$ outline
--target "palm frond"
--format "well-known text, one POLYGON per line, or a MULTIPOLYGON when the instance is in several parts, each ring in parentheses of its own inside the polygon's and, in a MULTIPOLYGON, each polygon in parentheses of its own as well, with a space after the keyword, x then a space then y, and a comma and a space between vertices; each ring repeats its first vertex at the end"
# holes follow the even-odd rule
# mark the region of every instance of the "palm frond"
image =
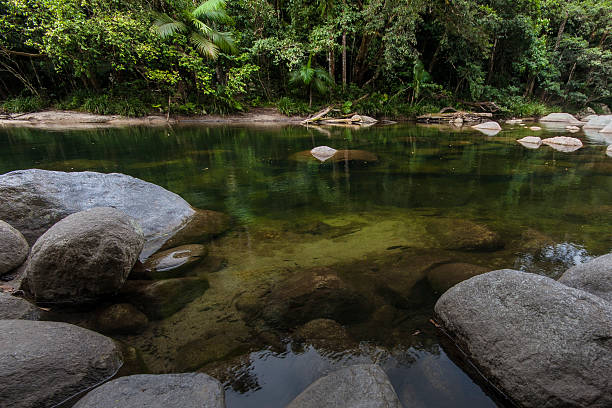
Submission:
POLYGON ((194 10, 193 9, 192 15, 197 18, 203 18, 207 19, 214 20, 215 16, 218 18, 225 19, 231 21, 231 19, 225 12, 226 0, 207 0, 202 3, 194 10))
POLYGON ((234 39, 232 33, 228 32, 220 32, 213 29, 209 34, 209 35, 215 45, 216 45, 222 50, 227 53, 235 53, 237 50, 234 39))
POLYGON ((165 38, 170 37, 177 32, 185 32, 187 29, 186 25, 182 22, 174 19, 168 15, 164 13, 157 14, 153 25, 156 32, 161 38, 165 38))
POLYGON ((214 43, 204 36, 198 33, 191 33, 190 40, 191 42, 196 48, 200 53, 209 58, 214 60, 218 57, 219 49, 214 43))

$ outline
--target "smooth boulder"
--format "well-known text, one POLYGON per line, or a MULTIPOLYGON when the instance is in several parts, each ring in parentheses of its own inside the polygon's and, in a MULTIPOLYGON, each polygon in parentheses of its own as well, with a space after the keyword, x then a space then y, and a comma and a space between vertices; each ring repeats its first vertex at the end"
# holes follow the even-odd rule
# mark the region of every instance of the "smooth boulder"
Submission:
POLYGON ((541 138, 534 136, 528 136, 517 140, 518 143, 525 147, 532 149, 536 149, 540 147, 542 143, 542 142, 541 138))
POLYGON ((115 207, 138 221, 143 230, 147 243, 143 256, 145 257, 157 251, 164 243, 189 222, 195 211, 188 203, 179 196, 161 187, 127 175, 114 173, 106 174, 94 172, 66 172, 31 169, 10 172, 0 176, 0 219, 4 220, 20 231, 31 245, 47 230, 58 221, 73 213, 97 207, 115 207))
POLYGON ((584 129, 603 129, 607 125, 612 122, 612 115, 596 115, 589 117, 589 118, 588 122, 584 125, 584 129))
POLYGON ((222 384, 213 378, 203 373, 185 373, 183 374, 144 375, 134 375, 123 377, 109 382, 91 391, 74 405, 74 408, 225 408, 224 390, 222 384))
POLYGON ((612 407, 612 305, 597 296, 564 285, 548 277, 511 270, 497 270, 461 282, 446 292, 435 305, 435 313, 446 331, 486 377, 520 407, 612 407))
POLYGON ((41 236, 33 246, 26 267, 25 288, 37 302, 68 303, 86 303, 117 293, 124 283, 129 273, 136 262, 143 247, 144 237, 136 221, 119 210, 112 208, 96 208, 70 215, 57 223, 41 236))
POLYGON ((378 365, 370 364, 350 366, 331 373, 313 383, 290 403, 286 408, 402 408, 401 403, 389 379, 385 373, 378 365))
POLYGON ((502 130, 501 126, 497 122, 491 121, 487 121, 489 122, 485 122, 475 125, 473 125, 472 128, 484 130, 502 130))
POLYGON ((607 254, 568 269, 559 279, 560 282, 568 286, 588 292, 600 297, 608 302, 612 302, 612 254, 607 254))
POLYGON ((427 226, 427 230, 435 239, 441 248, 450 250, 471 251, 493 251, 498 250, 504 247, 504 243, 499 235, 484 225, 474 223, 468 220, 444 218, 437 218, 430 221, 427 226))
POLYGON ((19 267, 26 260, 29 250, 29 245, 21 233, 6 222, 0 220, 0 276, 5 274, 19 267))
POLYGON ((540 122, 552 122, 565 123, 574 124, 581 123, 574 116, 568 113, 552 113, 550 114, 545 116, 540 119, 540 122))
POLYGON ((89 330, 65 323, 19 320, 0 320, 0 381, 2 392, 0 392, 0 406, 15 408, 43 408, 52 407, 112 377, 122 365, 121 353, 111 339, 89 330))
POLYGON ((0 292, 0 320, 18 319, 21 320, 39 320, 41 316, 41 310, 31 303, 26 300, 7 293, 0 292))

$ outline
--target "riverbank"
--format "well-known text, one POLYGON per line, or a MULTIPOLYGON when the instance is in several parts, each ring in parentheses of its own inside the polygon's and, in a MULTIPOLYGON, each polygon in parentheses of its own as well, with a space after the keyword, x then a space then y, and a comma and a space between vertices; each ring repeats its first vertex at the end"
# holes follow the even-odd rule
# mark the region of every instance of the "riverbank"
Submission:
POLYGON ((241 123, 254 125, 261 124, 269 125, 280 124, 298 124, 305 118, 301 116, 288 116, 281 114, 276 108, 257 108, 244 113, 239 113, 228 115, 209 115, 168 117, 164 115, 153 115, 141 117, 129 117, 118 115, 101 115, 76 111, 50 110, 29 113, 7 114, 0 117, 0 126, 13 126, 43 128, 51 129, 56 128, 76 128, 81 129, 103 127, 141 126, 163 126, 181 124, 193 124, 204 123, 208 124, 241 123))

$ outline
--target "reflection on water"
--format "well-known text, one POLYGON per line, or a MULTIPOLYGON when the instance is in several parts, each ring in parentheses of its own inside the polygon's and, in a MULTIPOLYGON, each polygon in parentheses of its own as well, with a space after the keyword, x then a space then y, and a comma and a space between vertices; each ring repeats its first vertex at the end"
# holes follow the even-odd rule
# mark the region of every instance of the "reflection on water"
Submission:
MULTIPOLYGON (((605 139, 577 133, 586 146, 572 153, 560 152, 549 148, 527 149, 515 141, 534 132, 516 125, 490 137, 470 129, 401 125, 363 129, 338 129, 213 127, 139 128, 54 132, 19 128, 0 130, 0 172, 36 167, 54 170, 120 172, 153 182, 181 195, 195 207, 227 212, 235 221, 233 229, 209 244, 209 256, 188 273, 208 282, 184 308, 166 319, 152 322, 144 334, 116 337, 139 350, 149 373, 202 370, 227 382, 228 407, 282 407, 315 379, 337 367, 354 362, 376 361, 386 370, 405 406, 490 407, 496 404, 463 370, 463 364, 442 349, 438 330, 430 323, 436 298, 455 283, 492 269, 515 268, 557 278, 566 268, 610 251, 612 247, 612 159, 605 155, 605 139), (346 154, 320 162, 309 153, 315 146, 329 146, 346 154)), ((544 138, 564 131, 546 128, 537 134, 544 138)))

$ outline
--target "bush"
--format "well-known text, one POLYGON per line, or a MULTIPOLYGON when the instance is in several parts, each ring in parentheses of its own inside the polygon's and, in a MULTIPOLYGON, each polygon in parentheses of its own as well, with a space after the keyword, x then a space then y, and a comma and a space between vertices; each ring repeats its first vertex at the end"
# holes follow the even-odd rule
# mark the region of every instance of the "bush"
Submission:
POLYGON ((4 101, 1 106, 2 110, 9 113, 24 113, 38 111, 48 107, 48 101, 44 99, 39 96, 17 96, 17 97, 4 101))
POLYGON ((276 104, 277 109, 283 114, 289 116, 298 115, 302 115, 310 113, 311 111, 309 108, 307 103, 302 101, 296 101, 288 97, 281 97, 276 104))

